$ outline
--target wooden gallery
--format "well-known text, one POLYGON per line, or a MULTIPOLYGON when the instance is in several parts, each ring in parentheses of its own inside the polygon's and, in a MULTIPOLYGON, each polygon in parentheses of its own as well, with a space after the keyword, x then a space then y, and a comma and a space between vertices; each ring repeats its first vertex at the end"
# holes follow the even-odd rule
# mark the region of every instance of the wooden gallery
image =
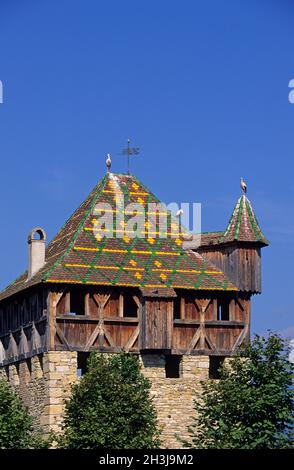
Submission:
POLYGON ((86 369, 87 358, 92 350, 107 353, 129 352, 140 356, 142 372, 150 379, 159 422, 163 429, 163 447, 174 448, 180 447, 174 433, 187 437, 187 427, 193 412, 193 393, 202 379, 216 378, 219 365, 225 358, 233 355, 243 342, 250 337, 251 295, 261 293, 261 248, 268 245, 245 192, 238 200, 225 232, 202 233, 200 243, 194 242, 195 236, 180 233, 178 237, 172 236, 175 220, 168 212, 165 234, 161 232, 156 211, 153 215, 154 227, 147 221, 138 236, 131 236, 127 228, 128 219, 135 213, 122 209, 121 222, 115 226, 110 237, 106 228, 97 226, 100 207, 104 207, 104 214, 117 212, 118 202, 123 199, 126 208, 131 203, 140 204, 147 214, 149 207, 161 207, 158 200, 134 175, 116 174, 108 172, 47 246, 45 232, 40 226, 31 232, 28 239, 29 261, 27 271, 0 293, 0 373, 7 377, 35 418, 35 425, 45 433, 60 429, 65 399, 69 396, 70 386, 86 369))

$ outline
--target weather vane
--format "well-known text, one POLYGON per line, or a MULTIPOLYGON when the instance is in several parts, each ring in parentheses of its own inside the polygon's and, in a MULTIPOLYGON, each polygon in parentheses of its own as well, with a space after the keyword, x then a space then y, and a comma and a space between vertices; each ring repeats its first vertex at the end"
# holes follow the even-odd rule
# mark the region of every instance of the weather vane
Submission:
POLYGON ((131 140, 129 138, 127 142, 128 143, 128 147, 122 150, 122 155, 127 155, 128 159, 127 158, 128 170, 128 174, 130 174, 130 156, 138 155, 140 153, 140 149, 137 147, 130 147, 131 140))

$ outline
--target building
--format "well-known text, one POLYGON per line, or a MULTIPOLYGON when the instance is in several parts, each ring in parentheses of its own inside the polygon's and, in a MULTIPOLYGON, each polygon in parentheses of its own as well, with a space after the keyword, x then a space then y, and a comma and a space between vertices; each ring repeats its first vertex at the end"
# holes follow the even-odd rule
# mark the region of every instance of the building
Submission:
POLYGON ((29 257, 28 270, 0 294, 0 372, 8 377, 36 419, 36 426, 46 432, 59 429, 62 420, 63 402, 69 393, 70 386, 85 369, 88 355, 93 350, 103 353, 116 353, 124 351, 140 355, 143 373, 152 381, 152 392, 158 412, 159 423, 163 426, 163 446, 179 448, 175 433, 187 438, 187 426, 193 413, 193 390, 198 387, 201 379, 216 377, 218 366, 224 358, 233 355, 240 345, 249 338, 251 296, 261 292, 261 248, 268 244, 259 226, 250 203, 245 194, 239 198, 226 231, 202 234, 200 247, 194 238, 182 232, 176 236, 177 221, 160 206, 157 198, 134 176, 108 172, 46 247, 46 233, 40 226, 31 232, 28 241, 29 257), (138 217, 137 236, 133 237, 128 228, 134 214, 138 217), (166 216, 167 223, 163 230, 159 222, 160 215, 166 216), (104 216, 104 226, 99 225, 100 216, 104 216))

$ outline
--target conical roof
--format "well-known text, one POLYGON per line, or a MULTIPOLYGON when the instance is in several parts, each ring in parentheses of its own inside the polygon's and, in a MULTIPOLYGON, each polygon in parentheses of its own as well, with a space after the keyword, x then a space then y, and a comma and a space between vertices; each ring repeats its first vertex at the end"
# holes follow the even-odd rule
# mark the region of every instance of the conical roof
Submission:
MULTIPOLYGON (((167 224, 163 232, 158 223, 152 228, 147 220, 152 219, 152 204, 159 204, 159 200, 134 176, 110 173, 104 176, 86 200, 74 213, 47 247, 45 266, 33 277, 29 280, 26 272, 0 294, 0 300, 35 284, 41 283, 52 283, 138 287, 142 289, 150 289, 171 290, 175 288, 205 290, 238 290, 223 273, 198 254, 183 250, 181 237, 173 237, 174 220, 169 213, 167 217, 167 224), (130 204, 140 204, 145 214, 142 227, 140 226, 139 235, 133 236, 127 228, 134 213, 130 204), (101 227, 99 215, 104 215, 105 223, 101 227), (120 208, 124 202, 124 211, 120 208)), ((157 215, 164 209, 160 208, 155 210, 157 215)))
POLYGON ((239 198, 235 207, 227 228, 223 234, 219 239, 219 242, 225 243, 226 242, 231 242, 235 241, 260 243, 262 245, 267 246, 269 243, 263 234, 260 227, 250 202, 245 194, 239 198))

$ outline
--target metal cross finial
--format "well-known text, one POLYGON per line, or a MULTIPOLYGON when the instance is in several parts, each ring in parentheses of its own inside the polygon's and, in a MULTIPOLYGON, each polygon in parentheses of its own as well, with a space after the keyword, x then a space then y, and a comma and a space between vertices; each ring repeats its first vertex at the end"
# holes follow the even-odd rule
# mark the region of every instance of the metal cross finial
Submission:
POLYGON ((140 149, 137 147, 130 147, 131 140, 129 139, 127 140, 128 146, 125 150, 124 148, 122 152, 123 155, 127 155, 128 159, 127 158, 128 170, 128 174, 130 174, 130 156, 137 155, 140 153, 140 149))

